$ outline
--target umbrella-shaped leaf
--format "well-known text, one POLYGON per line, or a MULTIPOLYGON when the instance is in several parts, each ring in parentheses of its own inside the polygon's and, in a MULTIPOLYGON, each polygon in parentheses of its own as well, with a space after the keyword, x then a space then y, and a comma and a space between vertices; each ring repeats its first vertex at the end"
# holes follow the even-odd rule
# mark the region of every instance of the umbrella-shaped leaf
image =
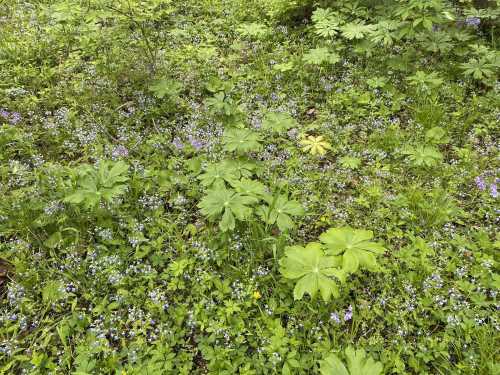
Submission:
POLYGON ((248 129, 229 129, 224 132, 223 140, 225 147, 224 145, 224 150, 232 152, 234 151, 243 153, 253 151, 258 151, 261 147, 261 139, 258 133, 248 129))
POLYGON ((285 257, 280 260, 280 271, 284 277, 291 279, 298 279, 297 283, 294 289, 294 299, 298 300, 302 298, 305 293, 309 294, 313 299, 319 290, 323 300, 328 301, 332 295, 337 298, 339 294, 337 283, 329 276, 335 276, 340 279, 343 279, 342 271, 337 267, 341 264, 339 257, 325 256, 320 243, 309 243, 306 247, 296 246, 288 247, 285 253, 285 257))
POLYGON ((347 368, 337 355, 332 354, 320 362, 320 371, 321 375, 382 375, 383 367, 381 363, 376 361, 365 353, 363 349, 354 350, 356 349, 349 347, 345 350, 345 354, 347 361, 347 368))
POLYGON ((372 271, 377 271, 379 267, 377 263, 375 255, 384 253, 386 249, 379 243, 370 241, 373 237, 372 231, 352 229, 346 226, 341 228, 331 228, 320 236, 320 240, 326 245, 326 253, 330 255, 343 255, 343 268, 349 272, 355 272, 360 266, 372 271))

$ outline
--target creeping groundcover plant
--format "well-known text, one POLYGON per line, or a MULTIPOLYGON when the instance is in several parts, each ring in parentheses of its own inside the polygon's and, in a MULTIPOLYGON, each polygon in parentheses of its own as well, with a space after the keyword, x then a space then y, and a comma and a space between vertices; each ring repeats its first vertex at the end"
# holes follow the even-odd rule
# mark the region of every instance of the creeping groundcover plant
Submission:
POLYGON ((0 0, 0 374, 70 375, 383 375, 487 375, 500 374, 499 254, 498 155, 500 107, 499 0, 230 0, 0 0))

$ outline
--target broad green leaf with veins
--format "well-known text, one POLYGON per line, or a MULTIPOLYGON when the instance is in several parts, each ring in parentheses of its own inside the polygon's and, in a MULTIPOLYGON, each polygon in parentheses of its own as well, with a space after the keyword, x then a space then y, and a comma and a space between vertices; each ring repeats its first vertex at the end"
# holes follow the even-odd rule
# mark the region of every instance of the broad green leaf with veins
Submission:
MULTIPOLYGON (((257 166, 254 162, 247 160, 243 158, 237 159, 225 160, 220 163, 222 168, 229 170, 235 175, 236 175, 238 179, 242 177, 250 177, 256 172, 257 166)), ((233 180, 228 180, 229 183, 233 180)))
POLYGON ((334 52, 331 52, 328 48, 324 47, 320 47, 313 49, 309 50, 303 57, 303 61, 308 64, 317 65, 321 65, 325 63, 334 64, 340 61, 340 56, 334 52))
POLYGON ((306 292, 313 299, 319 290, 324 301, 329 301, 331 296, 338 297, 339 293, 337 284, 330 276, 334 276, 343 282, 345 276, 343 272, 339 267, 341 263, 340 257, 326 256, 321 248, 321 244, 317 243, 309 243, 306 247, 296 246, 287 247, 285 251, 285 255, 280 261, 280 271, 285 278, 296 280, 298 279, 294 289, 294 300, 300 300, 306 292))
POLYGON ((223 139, 224 145, 224 149, 230 152, 234 151, 243 153, 253 151, 257 151, 261 149, 261 139, 259 134, 251 130, 247 129, 227 129, 224 133, 223 139))
POLYGON ((282 132, 294 127, 298 127, 298 122, 290 115, 288 113, 278 112, 269 112, 264 118, 262 124, 262 128, 272 130, 276 132, 282 132))
POLYGON ((366 25, 363 23, 358 21, 358 22, 347 23, 341 27, 342 35, 346 38, 350 40, 355 39, 362 39, 365 35, 369 34, 374 31, 375 27, 372 25, 366 25))
POLYGON ((204 173, 197 177, 201 182, 201 184, 207 187, 214 185, 223 186, 225 181, 228 182, 238 179, 240 174, 238 170, 235 168, 223 162, 208 165, 204 173))
POLYGON ((201 201, 198 205, 202 213, 210 219, 218 218, 222 213, 222 218, 218 225, 222 231, 234 230, 235 226, 235 217, 239 220, 243 220, 251 214, 251 207, 248 206, 256 202, 257 198, 247 196, 225 188, 220 188, 220 189, 209 191, 205 197, 201 201))
POLYGON ((182 85, 178 82, 174 80, 168 79, 161 79, 154 84, 149 88, 151 92, 153 92, 156 97, 161 99, 166 96, 171 97, 178 95, 182 88, 182 85))
POLYGON ((240 181, 232 181, 231 184, 236 191, 243 194, 257 198, 263 197, 267 194, 265 185, 258 181, 252 180, 243 177, 240 181))
POLYGON ((77 189, 71 194, 65 197, 64 201, 70 203, 79 204, 83 203, 88 209, 97 206, 103 200, 109 203, 116 197, 125 193, 127 187, 126 183, 128 180, 127 172, 129 167, 124 161, 113 162, 109 161, 102 161, 99 165, 97 169, 89 165, 83 165, 78 168, 77 172, 78 176, 77 185, 77 189))
POLYGON ((349 346, 345 351, 345 355, 347 360, 347 368, 336 354, 332 354, 320 362, 320 371, 321 375, 381 375, 383 370, 382 363, 375 361, 372 357, 367 356, 366 352, 362 349, 355 350, 355 349, 349 346))
POLYGON ((437 165, 441 160, 443 156, 435 147, 419 145, 415 147, 410 147, 403 152, 408 156, 414 166, 424 166, 431 167, 437 165))
POLYGON ((261 207, 259 212, 262 219, 269 224, 277 224, 278 228, 283 231, 293 228, 295 225, 290 216, 300 216, 304 215, 304 210, 301 204, 297 201, 289 200, 286 195, 281 195, 277 196, 269 196, 264 199, 268 202, 268 206, 261 207))
POLYGON ((382 254, 387 250, 381 244, 369 241, 374 237, 372 231, 354 229, 347 227, 331 228, 319 237, 321 242, 325 244, 327 254, 332 255, 342 255, 343 263, 343 268, 348 272, 353 273, 357 271, 360 266, 371 271, 376 271, 380 269, 375 255, 382 254))
POLYGON ((249 23, 245 24, 242 24, 237 27, 237 32, 243 36, 253 37, 258 38, 265 36, 269 33, 269 29, 264 24, 256 23, 249 23))

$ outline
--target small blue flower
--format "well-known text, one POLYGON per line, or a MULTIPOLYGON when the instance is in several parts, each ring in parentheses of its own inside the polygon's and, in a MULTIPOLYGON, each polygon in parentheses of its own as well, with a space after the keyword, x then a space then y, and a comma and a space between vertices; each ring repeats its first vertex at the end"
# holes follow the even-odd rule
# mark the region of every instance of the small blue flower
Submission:
POLYGON ((477 27, 479 26, 481 22, 480 18, 476 17, 467 17, 465 21, 466 25, 468 26, 477 27))
POLYGON ((498 196, 497 186, 496 183, 492 183, 490 186, 490 193, 491 197, 495 198, 499 197, 498 196))
POLYGON ((482 177, 478 176, 475 178, 475 182, 477 187, 480 191, 484 191, 486 189, 486 185, 482 177))

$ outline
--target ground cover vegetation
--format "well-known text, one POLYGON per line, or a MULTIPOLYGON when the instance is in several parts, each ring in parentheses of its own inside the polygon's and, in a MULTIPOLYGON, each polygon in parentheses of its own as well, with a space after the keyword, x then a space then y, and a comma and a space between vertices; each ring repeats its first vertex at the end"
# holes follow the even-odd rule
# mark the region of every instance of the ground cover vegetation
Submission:
POLYGON ((382 374, 499 374, 498 229, 498 168, 499 102, 498 1, 476 0, 227 0, 2 0, 0 12, 0 374, 247 374, 377 375, 382 374))

